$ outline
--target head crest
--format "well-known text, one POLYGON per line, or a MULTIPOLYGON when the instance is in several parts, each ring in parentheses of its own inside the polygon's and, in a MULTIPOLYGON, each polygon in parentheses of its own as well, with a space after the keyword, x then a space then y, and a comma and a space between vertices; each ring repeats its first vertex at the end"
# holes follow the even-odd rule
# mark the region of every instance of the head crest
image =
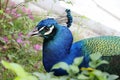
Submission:
POLYGON ((40 26, 46 26, 52 24, 58 23, 61 24, 65 25, 69 28, 72 24, 73 20, 73 17, 72 17, 70 9, 67 9, 65 10, 66 14, 65 16, 60 16, 56 18, 51 18, 53 17, 45 19, 39 22, 41 23, 37 24, 40 26), (63 23, 64 23, 65 24, 63 24, 63 23))
POLYGON ((65 10, 67 14, 67 22, 66 22, 68 29, 70 27, 73 21, 73 20, 70 9, 67 9, 65 10))
POLYGON ((70 9, 66 9, 65 11, 67 15, 63 16, 59 16, 59 18, 56 18, 56 19, 59 24, 66 23, 68 28, 70 27, 73 21, 73 17, 72 17, 70 9))

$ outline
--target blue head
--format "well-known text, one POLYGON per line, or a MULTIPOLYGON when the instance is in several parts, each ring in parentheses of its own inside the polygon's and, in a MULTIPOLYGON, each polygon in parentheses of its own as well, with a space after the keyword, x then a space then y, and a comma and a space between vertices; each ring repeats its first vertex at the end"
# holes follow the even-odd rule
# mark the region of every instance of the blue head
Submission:
MULTIPOLYGON (((46 38, 46 39, 51 38, 56 34, 57 30, 57 28, 56 28, 58 25, 57 21, 55 19, 51 18, 46 18, 48 19, 45 19, 39 22, 35 28, 30 34, 31 35, 36 35, 46 38)), ((67 17, 66 15, 67 19, 67 22, 66 23, 68 28, 71 26, 73 19, 71 15, 71 11, 68 9, 66 9, 67 17)))
POLYGON ((43 27, 49 28, 53 25, 57 24, 56 20, 55 20, 52 18, 48 18, 46 19, 45 19, 39 22, 37 26, 35 26, 39 29, 38 30, 42 28, 43 27))
POLYGON ((54 27, 57 25, 57 21, 52 18, 48 18, 46 19, 45 19, 39 22, 35 28, 30 34, 30 35, 34 36, 32 35, 37 35, 41 37, 48 38, 55 35, 57 29, 54 27))

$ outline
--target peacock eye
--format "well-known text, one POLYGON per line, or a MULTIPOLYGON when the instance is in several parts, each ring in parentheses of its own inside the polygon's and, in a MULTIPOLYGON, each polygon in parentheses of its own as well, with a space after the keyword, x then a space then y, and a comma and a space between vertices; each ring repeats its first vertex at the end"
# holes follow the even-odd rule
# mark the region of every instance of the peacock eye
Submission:
POLYGON ((51 29, 47 27, 43 28, 47 31, 51 29))
POLYGON ((50 35, 48 34, 52 33, 53 29, 54 29, 54 25, 50 26, 52 27, 46 27, 44 28, 45 32, 44 35, 50 35))

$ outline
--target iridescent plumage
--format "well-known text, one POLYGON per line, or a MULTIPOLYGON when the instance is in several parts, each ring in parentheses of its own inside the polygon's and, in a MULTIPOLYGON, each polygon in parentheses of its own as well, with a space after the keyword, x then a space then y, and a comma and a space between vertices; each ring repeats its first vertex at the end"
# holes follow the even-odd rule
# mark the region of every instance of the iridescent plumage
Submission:
POLYGON ((79 41, 80 42, 84 43, 82 47, 82 49, 84 52, 85 53, 90 53, 88 54, 99 52, 104 56, 109 56, 120 55, 120 37, 114 36, 103 36, 99 37, 95 37, 86 39, 79 41))
POLYGON ((114 36, 104 36, 89 38, 81 40, 77 42, 73 43, 73 37, 71 31, 67 28, 71 26, 72 21, 72 17, 69 11, 68 10, 67 16, 68 20, 67 25, 67 27, 60 25, 55 19, 51 18, 46 19, 39 22, 39 23, 33 31, 33 32, 29 34, 34 35, 38 35, 44 38, 43 45, 43 64, 47 72, 54 71, 54 74, 57 75, 64 75, 68 74, 64 70, 60 69, 51 70, 51 69, 53 66, 55 64, 62 61, 68 64, 72 64, 74 59, 77 57, 84 56, 84 58, 82 64, 79 65, 80 69, 82 67, 89 67, 89 63, 90 59, 89 55, 91 54, 98 53, 98 52, 102 54, 104 59, 108 60, 110 63, 109 65, 105 65, 100 67, 101 70, 107 71, 111 73, 120 75, 120 37, 114 36))

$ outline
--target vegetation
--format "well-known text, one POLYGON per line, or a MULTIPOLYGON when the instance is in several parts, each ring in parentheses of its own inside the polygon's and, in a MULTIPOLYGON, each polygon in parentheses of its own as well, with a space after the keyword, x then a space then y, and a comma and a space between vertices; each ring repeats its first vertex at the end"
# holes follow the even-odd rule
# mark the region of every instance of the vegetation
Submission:
POLYGON ((114 80, 118 78, 118 76, 116 75, 110 75, 110 74, 106 72, 102 72, 102 71, 96 69, 99 65, 106 64, 108 64, 108 62, 104 60, 99 59, 101 58, 101 54, 97 54, 98 53, 94 54, 91 54, 90 56, 92 61, 88 64, 90 64, 90 67, 88 68, 84 68, 84 67, 80 69, 78 67, 79 63, 80 65, 83 59, 83 57, 81 57, 75 58, 75 59, 72 65, 69 65, 63 62, 61 62, 57 64, 54 65, 52 69, 56 69, 61 68, 67 71, 68 75, 64 76, 58 76, 60 77, 54 76, 52 72, 50 73, 43 73, 35 72, 32 74, 25 71, 19 64, 13 63, 9 63, 5 61, 2 61, 2 63, 5 67, 6 68, 10 70, 11 70, 16 73, 17 76, 13 79, 16 80, 114 80))
MULTIPOLYGON (((41 61, 41 49, 42 49, 41 45, 42 39, 38 38, 28 38, 27 35, 30 30, 32 30, 38 21, 42 19, 45 16, 41 16, 33 15, 33 14, 29 8, 27 8, 27 6, 29 2, 22 3, 18 4, 15 3, 10 0, 1 0, 0 6, 1 4, 0 11, 0 45, 0 61, 3 60, 5 60, 11 62, 19 63, 23 65, 25 65, 24 66, 26 70, 31 72, 32 71, 41 71, 41 69, 44 73, 41 61), (29 68, 25 67, 28 66, 29 66, 29 68)), ((12 80, 12 78, 13 74, 12 74, 0 65, 0 80, 8 80, 6 79, 12 80)))

